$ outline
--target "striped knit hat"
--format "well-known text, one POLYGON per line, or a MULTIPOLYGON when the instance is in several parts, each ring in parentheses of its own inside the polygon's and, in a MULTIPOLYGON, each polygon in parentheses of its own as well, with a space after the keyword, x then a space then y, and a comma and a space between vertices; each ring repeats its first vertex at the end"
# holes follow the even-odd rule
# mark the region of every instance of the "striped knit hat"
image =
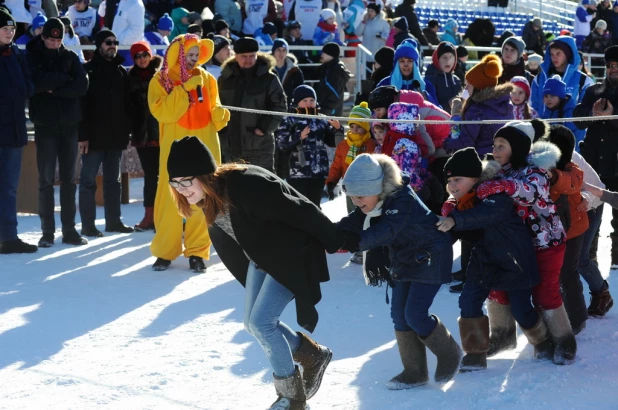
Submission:
MULTIPOLYGON (((371 118, 371 112, 368 107, 368 103, 363 101, 358 105, 353 107, 350 113, 349 118, 364 118, 368 119, 371 118)), ((357 124, 367 131, 370 131, 371 123, 368 121, 358 121, 360 122, 352 121, 348 121, 349 125, 353 124, 357 124)))

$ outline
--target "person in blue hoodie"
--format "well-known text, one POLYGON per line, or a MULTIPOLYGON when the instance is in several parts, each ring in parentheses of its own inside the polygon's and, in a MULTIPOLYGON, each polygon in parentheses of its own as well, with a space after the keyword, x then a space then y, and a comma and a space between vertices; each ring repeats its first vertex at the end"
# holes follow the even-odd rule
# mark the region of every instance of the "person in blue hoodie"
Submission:
MULTIPOLYGON (((543 92, 544 96, 544 105, 543 109, 540 113, 540 117, 544 119, 557 118, 569 118, 573 117, 573 111, 577 104, 566 91, 566 85, 558 75, 553 75, 550 79, 546 81, 543 92)), ((585 130, 581 130, 576 127, 575 123, 571 122, 564 122, 563 125, 571 130, 575 136, 576 140, 576 148, 578 151, 579 142, 583 140, 585 136, 585 130)))
POLYGON ((15 34, 16 24, 15 20, 5 8, 0 8, 0 76, 3 80, 0 89, 0 104, 2 108, 0 126, 0 254, 27 253, 37 252, 37 247, 23 242, 17 235, 17 217, 16 194, 20 176, 23 147, 27 144, 27 137, 25 113, 24 107, 26 100, 34 93, 34 85, 23 53, 12 41, 15 34))
POLYGON ((449 18, 444 26, 444 33, 440 37, 442 42, 449 42, 457 46, 461 45, 462 39, 461 41, 461 36, 458 32, 459 23, 455 19, 449 18))
POLYGON ((262 28, 258 28, 254 34, 254 37, 257 41, 260 47, 267 46, 271 47, 274 43, 274 41, 277 37, 277 30, 276 26, 272 23, 268 21, 262 28))
POLYGON ((594 83, 592 79, 578 69, 581 60, 575 44, 575 39, 569 36, 559 36, 552 42, 546 50, 543 63, 540 66, 539 73, 532 83, 530 103, 537 112, 543 112, 543 104, 545 82, 555 74, 558 74, 566 85, 566 94, 570 95, 575 104, 581 102, 587 88, 594 83))
POLYGON ((32 23, 26 32, 16 40, 15 39, 15 44, 19 45, 23 45, 27 44, 30 40, 36 36, 41 34, 43 30, 43 27, 47 19, 41 12, 37 12, 37 16, 33 18, 32 23))
POLYGON ((440 105, 437 98, 435 88, 430 82, 426 82, 421 75, 419 65, 419 55, 417 43, 411 39, 405 39, 397 48, 395 52, 394 63, 394 67, 391 75, 381 80, 378 86, 393 85, 399 90, 411 90, 421 92, 429 102, 439 106, 440 105))
MULTIPOLYGON (((168 37, 171 33, 174 27, 174 23, 172 19, 167 12, 159 20, 155 31, 147 31, 144 35, 145 39, 149 42, 151 46, 161 46, 159 45, 169 46, 170 43, 168 37)), ((166 49, 156 49, 156 54, 162 57, 164 57, 166 49)))

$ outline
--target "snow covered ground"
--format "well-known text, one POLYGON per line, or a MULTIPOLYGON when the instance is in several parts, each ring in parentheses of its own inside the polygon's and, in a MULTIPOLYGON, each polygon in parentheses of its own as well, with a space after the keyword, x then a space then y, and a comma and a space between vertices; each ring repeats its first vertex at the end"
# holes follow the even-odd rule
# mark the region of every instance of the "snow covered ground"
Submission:
MULTIPOLYGON (((258 344, 242 329, 243 290, 214 254, 206 274, 191 274, 186 258, 177 259, 167 272, 153 272, 149 246, 153 233, 113 234, 92 241, 85 247, 65 246, 58 239, 55 246, 32 255, 0 256, 0 409, 266 409, 275 398, 271 370, 258 344)), ((310 401, 311 409, 351 409, 374 410, 405 409, 618 409, 618 307, 603 319, 589 319, 587 328, 578 336, 578 359, 573 365, 561 367, 533 360, 532 349, 520 333, 518 348, 489 360, 488 371, 458 375, 453 382, 443 385, 432 383, 411 391, 389 392, 383 384, 401 370, 384 289, 365 287, 358 265, 348 265, 346 254, 329 255, 331 281, 323 285, 323 301, 317 306, 321 316, 314 338, 335 352, 319 393, 310 401)), ((439 293, 432 308, 459 341, 457 296, 449 293, 446 285, 439 293)), ((130 226, 142 219, 141 180, 132 180, 131 197, 138 200, 122 208, 124 222, 130 226)), ((40 235, 39 219, 35 214, 19 217, 19 233, 24 240, 36 244, 40 235)), ((603 275, 609 275, 609 253, 610 209, 606 206, 599 255, 603 275)), ((341 217, 346 207, 343 196, 323 206, 333 220, 341 217)), ((283 320, 297 329, 292 305, 284 312, 283 320)), ((618 275, 609 278, 611 290, 618 290, 618 275)), ((435 367, 435 357, 428 352, 430 370, 435 367)), ((103 219, 96 222, 103 231, 103 219)))

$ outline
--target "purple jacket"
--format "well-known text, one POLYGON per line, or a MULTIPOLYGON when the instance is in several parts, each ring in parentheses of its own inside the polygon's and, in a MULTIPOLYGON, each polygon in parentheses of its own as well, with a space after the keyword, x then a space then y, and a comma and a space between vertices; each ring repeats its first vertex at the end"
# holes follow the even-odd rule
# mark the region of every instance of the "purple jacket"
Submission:
MULTIPOLYGON (((493 87, 489 87, 479 91, 469 98, 467 102, 467 109, 462 114, 462 121, 504 120, 505 123, 514 119, 513 108, 510 98, 510 93, 514 87, 510 82, 493 87)), ((454 151, 468 147, 474 147, 481 158, 486 154, 492 152, 493 138, 497 130, 505 124, 462 124, 459 128, 459 134, 457 138, 453 133, 445 142, 444 146, 447 151, 454 151)))

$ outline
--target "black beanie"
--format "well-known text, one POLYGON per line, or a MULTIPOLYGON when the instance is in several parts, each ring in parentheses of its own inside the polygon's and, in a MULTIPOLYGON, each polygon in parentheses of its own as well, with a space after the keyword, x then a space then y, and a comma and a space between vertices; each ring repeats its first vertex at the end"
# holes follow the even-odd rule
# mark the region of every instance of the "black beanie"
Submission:
POLYGON ((394 103, 398 92, 396 87, 391 85, 385 86, 380 86, 376 88, 369 94, 368 103, 368 107, 373 110, 377 108, 387 108, 394 103))
POLYGON ((457 59, 457 52, 455 47, 452 43, 448 42, 441 42, 438 46, 436 50, 438 60, 443 54, 450 53, 453 54, 457 59))
POLYGON ((215 29, 215 33, 218 34, 223 30, 227 28, 228 29, 229 29, 229 25, 228 24, 225 20, 221 19, 219 20, 217 20, 214 25, 215 29))
POLYGON ((204 175, 212 173, 217 169, 217 164, 211 152, 201 140, 194 136, 187 136, 179 140, 177 140, 172 143, 168 158, 167 167, 170 180, 174 178, 204 175))
POLYGON ((213 41, 214 44, 213 55, 214 56, 226 46, 231 44, 229 40, 225 37, 220 35, 216 35, 212 33, 208 33, 207 38, 213 41))
POLYGON ((101 48, 101 46, 106 39, 110 37, 116 37, 116 36, 111 30, 107 29, 104 29, 100 31, 95 35, 95 44, 97 49, 101 48))
POLYGON ((338 44, 334 42, 328 42, 330 43, 326 43, 323 47, 322 52, 333 57, 333 58, 338 59, 340 54, 340 48, 338 44))
POLYGON ((497 131, 494 137, 494 140, 499 137, 503 138, 509 142, 512 154, 511 153, 510 163, 513 169, 521 169, 527 165, 527 160, 535 134, 535 129, 531 124, 521 121, 511 121, 497 131))
POLYGON ((390 47, 384 46, 377 51, 374 56, 374 59, 380 66, 385 68, 389 72, 391 72, 393 68, 393 62, 395 53, 394 49, 390 47))
POLYGON ((380 4, 376 3, 368 3, 366 7, 367 9, 371 9, 373 10, 378 14, 380 13, 382 8, 380 4))
POLYGON ((259 51, 259 46, 258 42, 254 39, 249 37, 245 37, 243 38, 239 38, 234 44, 234 51, 236 54, 253 53, 259 51))
POLYGON ((444 172, 445 178, 448 182, 448 178, 457 176, 475 178, 479 178, 482 172, 482 163, 475 149, 471 147, 469 147, 457 151, 448 159, 444 166, 444 172))
POLYGON ((456 50, 456 51, 458 58, 468 56, 468 51, 466 47, 464 46, 458 46, 456 50))
POLYGON ((0 28, 7 26, 11 26, 16 27, 16 23, 15 20, 6 8, 2 7, 0 7, 0 28))
POLYGON ((614 45, 606 49, 604 55, 605 63, 612 62, 618 62, 618 45, 614 45))
POLYGON ((549 141, 560 149, 561 153, 561 156, 556 166, 557 169, 564 170, 567 164, 572 161, 572 156, 575 146, 576 141, 573 132, 565 126, 558 124, 550 126, 549 141))
POLYGON ((42 33, 41 33, 43 37, 55 39, 64 39, 64 25, 60 19, 56 17, 52 17, 44 24, 42 33))

